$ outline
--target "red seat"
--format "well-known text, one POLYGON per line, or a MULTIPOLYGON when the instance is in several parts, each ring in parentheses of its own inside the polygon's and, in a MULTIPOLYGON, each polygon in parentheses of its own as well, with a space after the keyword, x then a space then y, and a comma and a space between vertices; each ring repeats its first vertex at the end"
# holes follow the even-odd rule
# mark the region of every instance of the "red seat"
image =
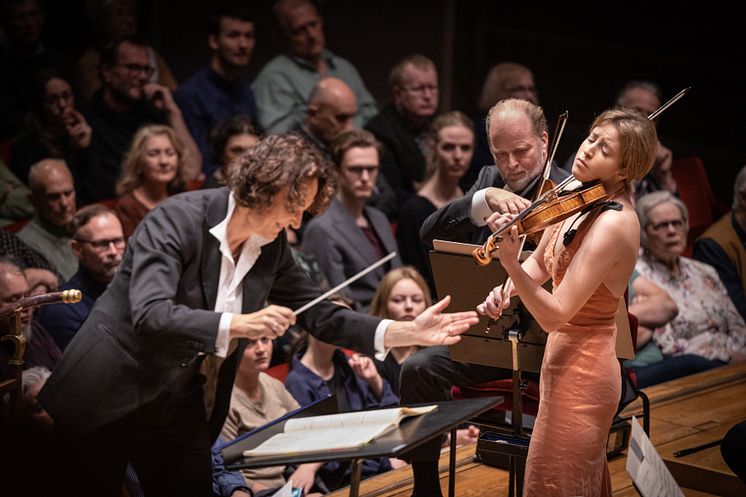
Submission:
POLYGON ((714 221, 718 219, 728 211, 728 206, 718 201, 712 192, 704 164, 699 157, 675 157, 672 164, 672 173, 676 182, 680 198, 686 206, 689 212, 689 230, 686 250, 683 255, 688 257, 692 256, 693 243, 714 221))
POLYGON ((289 367, 290 367, 289 363, 285 362, 284 363, 280 363, 267 369, 266 373, 272 377, 282 382, 284 382, 289 372, 289 367))

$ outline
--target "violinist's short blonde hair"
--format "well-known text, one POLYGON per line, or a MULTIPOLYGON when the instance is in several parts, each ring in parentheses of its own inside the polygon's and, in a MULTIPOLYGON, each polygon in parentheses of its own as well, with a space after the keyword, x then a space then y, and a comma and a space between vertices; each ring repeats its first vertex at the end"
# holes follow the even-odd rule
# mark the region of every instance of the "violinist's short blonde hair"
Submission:
POLYGON ((607 110, 596 118, 590 128, 589 132, 600 125, 612 124, 618 132, 620 145, 620 169, 624 176, 629 190, 631 182, 641 180, 651 169, 655 159, 658 140, 654 123, 640 112, 632 109, 624 108, 607 110))

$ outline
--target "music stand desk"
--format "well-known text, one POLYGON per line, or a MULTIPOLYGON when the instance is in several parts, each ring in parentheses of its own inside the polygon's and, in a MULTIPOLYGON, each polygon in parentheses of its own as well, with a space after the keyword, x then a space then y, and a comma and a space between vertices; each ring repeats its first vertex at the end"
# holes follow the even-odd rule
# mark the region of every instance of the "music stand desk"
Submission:
MULTIPOLYGON (((310 453, 246 458, 242 456, 243 451, 253 448, 274 434, 282 432, 287 418, 278 423, 272 424, 233 444, 223 447, 223 455, 227 469, 232 470, 244 468, 273 466, 342 460, 353 460, 353 470, 350 486, 350 497, 357 497, 359 488, 361 463, 363 459, 381 457, 397 457, 422 444, 451 430, 451 449, 449 465, 449 496, 453 497, 455 466, 456 429, 462 423, 477 416, 503 402, 503 396, 490 397, 450 401, 443 401, 419 405, 430 405, 437 404, 437 409, 424 415, 405 418, 397 429, 391 431, 360 448, 345 450, 323 451, 310 453)), ((311 404, 309 408, 296 411, 294 416, 317 415, 311 411, 318 410, 320 404, 311 404)))

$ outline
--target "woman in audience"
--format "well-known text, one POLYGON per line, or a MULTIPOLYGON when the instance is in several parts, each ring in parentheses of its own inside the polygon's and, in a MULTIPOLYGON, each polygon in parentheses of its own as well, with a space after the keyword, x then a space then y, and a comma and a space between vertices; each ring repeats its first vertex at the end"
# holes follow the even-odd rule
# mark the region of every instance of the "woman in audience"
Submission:
POLYGON ((461 112, 455 111, 439 115, 431 124, 429 136, 429 153, 427 160, 426 180, 415 195, 404 204, 399 215, 397 229, 397 241, 403 262, 413 266, 426 278, 434 294, 434 288, 426 247, 420 239, 419 232, 423 221, 436 210, 461 197, 465 193, 459 186, 459 182, 469 166, 472 156, 474 144, 474 129, 472 121, 461 112))
POLYGON ((218 125, 211 133, 211 145, 213 158, 220 166, 214 173, 205 180, 202 188, 216 188, 222 186, 226 183, 231 167, 236 161, 248 148, 257 143, 263 134, 257 124, 247 114, 241 114, 225 120, 218 125))
MULTIPOLYGON (((371 303, 370 314, 381 318, 397 320, 413 320, 431 304, 431 296, 427 285, 423 277, 411 265, 391 270, 383 278, 371 303)), ((408 357, 421 348, 413 345, 413 347, 393 347, 383 361, 373 360, 379 373, 390 385, 395 394, 399 396, 399 388, 401 365, 408 357)), ((471 425, 465 428, 457 430, 457 445, 462 445, 476 442, 480 431, 475 427, 471 425)), ((446 439, 444 445, 449 444, 446 439)))
POLYGON ((46 158, 59 158, 64 159, 75 180, 79 200, 85 202, 86 192, 79 187, 82 176, 96 166, 95 157, 90 149, 92 130, 84 117, 76 108, 76 100, 71 86, 67 79, 54 69, 43 69, 37 75, 33 91, 34 95, 34 107, 21 134, 13 144, 11 156, 11 169, 20 180, 27 183, 30 166, 46 158))
POLYGON ((146 214, 157 205, 171 195, 184 191, 187 182, 183 165, 184 148, 181 142, 170 127, 163 125, 149 125, 141 128, 135 135, 122 163, 122 174, 117 182, 116 191, 119 196, 115 209, 122 223, 124 234, 128 238, 146 214))
POLYGON ((664 326, 654 332, 653 339, 660 348, 664 356, 661 361, 635 370, 641 386, 650 385, 722 365, 741 361, 746 358, 746 326, 729 297, 727 291, 714 268, 706 264, 682 256, 687 243, 688 211, 683 202, 667 191, 658 191, 643 196, 638 200, 636 208, 641 228, 641 241, 642 253, 636 265, 638 271, 668 292, 678 306, 678 315, 664 326))
MULTIPOLYGON (((231 440, 242 434, 250 431, 299 408, 298 402, 293 398, 280 381, 266 374, 271 361, 273 346, 272 340, 266 336, 256 340, 249 340, 239 366, 231 396, 230 409, 221 433, 222 438, 231 440)), ((286 468, 282 466, 250 468, 241 470, 245 483, 255 497, 270 495, 286 482, 284 474, 286 468)), ((306 494, 314 487, 315 475, 322 464, 318 463, 301 464, 289 477, 293 482, 294 487, 303 489, 306 494)))
MULTIPOLYGON (((378 372, 371 358, 358 354, 348 356, 338 347, 322 342, 311 336, 306 334, 295 345, 290 371, 285 381, 286 388, 302 406, 334 394, 338 404, 338 412, 356 411, 398 405, 398 398, 393 392, 389 384, 378 372)), ((319 471, 319 476, 330 490, 334 490, 349 483, 351 473, 349 464, 333 461, 325 464, 319 471)), ((365 459, 362 465, 362 479, 391 470, 393 461, 386 458, 365 459)), ((331 298, 332 302, 352 308, 353 301, 338 295, 331 298)), ((394 462, 396 466, 404 465, 404 462, 394 462)))
MULTIPOLYGON (((397 320, 413 320, 431 304, 431 296, 425 280, 417 270, 409 265, 389 271, 381 281, 371 303, 370 314, 381 318, 397 320)), ((376 367, 380 374, 390 385, 395 394, 399 396, 399 380, 401 365, 407 357, 416 352, 420 347, 415 346, 411 347, 393 347, 383 361, 374 360, 376 367)))

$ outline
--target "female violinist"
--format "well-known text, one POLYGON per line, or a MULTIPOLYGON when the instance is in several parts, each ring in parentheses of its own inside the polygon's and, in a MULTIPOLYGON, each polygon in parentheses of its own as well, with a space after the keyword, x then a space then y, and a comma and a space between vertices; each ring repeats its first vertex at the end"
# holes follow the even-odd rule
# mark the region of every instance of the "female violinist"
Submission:
MULTIPOLYGON (((496 319, 507 306, 511 295, 517 295, 548 335, 540 379, 540 404, 526 463, 524 496, 549 495, 611 496, 611 484, 606 459, 606 443, 610 427, 620 399, 620 372, 615 350, 615 314, 635 264, 639 243, 639 224, 629 199, 631 182, 641 179, 653 165, 658 138, 653 123, 646 117, 631 110, 608 110, 595 119, 588 136, 577 152, 572 169, 574 177, 584 183, 599 181, 610 195, 610 202, 600 202, 588 212, 577 214, 545 230, 538 248, 523 264, 518 262, 519 233, 516 226, 510 227, 500 243, 500 261, 510 276, 504 294, 502 287, 495 288, 477 310, 496 319), (540 286, 551 277, 554 286, 551 294, 540 286)), ((502 224, 508 224, 512 215, 503 215, 502 224)))

